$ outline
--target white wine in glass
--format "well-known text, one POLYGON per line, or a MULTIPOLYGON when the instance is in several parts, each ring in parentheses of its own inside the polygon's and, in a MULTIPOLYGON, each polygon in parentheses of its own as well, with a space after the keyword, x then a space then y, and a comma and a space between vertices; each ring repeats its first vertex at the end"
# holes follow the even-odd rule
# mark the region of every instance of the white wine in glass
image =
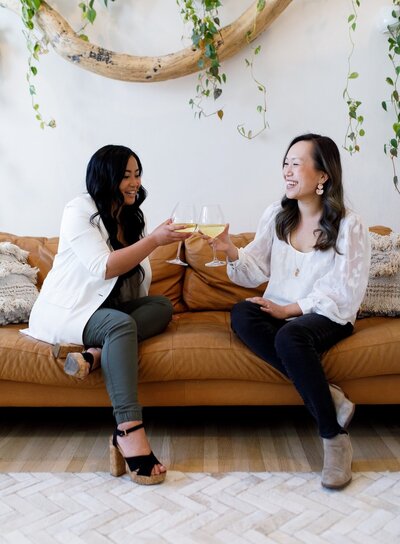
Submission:
MULTIPOLYGON (((198 229, 204 234, 214 239, 224 231, 226 225, 222 211, 219 205, 206 205, 202 207, 198 223, 198 229)), ((205 264, 205 266, 210 267, 225 266, 227 262, 217 259, 215 244, 213 239, 212 249, 213 247, 213 260, 205 264)))
MULTIPOLYGON (((196 213, 195 206, 192 204, 181 203, 179 201, 175 206, 171 214, 172 223, 185 225, 185 227, 181 229, 177 229, 176 232, 182 232, 186 233, 195 231, 197 227, 196 218, 196 213)), ((183 266, 188 266, 188 264, 180 259, 181 248, 182 246, 182 241, 180 241, 178 245, 176 255, 174 259, 169 260, 165 261, 170 264, 175 264, 183 266)))

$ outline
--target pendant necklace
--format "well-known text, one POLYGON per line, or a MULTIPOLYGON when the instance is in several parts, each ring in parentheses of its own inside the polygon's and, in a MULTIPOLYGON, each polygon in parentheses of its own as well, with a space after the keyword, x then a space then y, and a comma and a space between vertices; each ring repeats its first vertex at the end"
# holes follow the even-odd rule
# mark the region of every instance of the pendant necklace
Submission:
POLYGON ((305 253, 302 253, 302 256, 301 261, 298 265, 297 260, 297 255, 298 251, 296 249, 295 252, 295 267, 294 276, 297 277, 299 276, 301 269, 302 264, 305 257, 305 253))

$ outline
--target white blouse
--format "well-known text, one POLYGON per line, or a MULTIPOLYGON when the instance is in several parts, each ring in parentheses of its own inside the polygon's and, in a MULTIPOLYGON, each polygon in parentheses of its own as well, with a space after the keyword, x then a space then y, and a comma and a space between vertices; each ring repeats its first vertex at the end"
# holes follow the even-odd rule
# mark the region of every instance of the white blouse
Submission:
POLYGON ((348 209, 340 224, 337 242, 338 253, 332 248, 325 251, 315 250, 305 253, 300 252, 287 243, 278 239, 275 230, 275 219, 282 206, 277 201, 266 209, 259 223, 254 240, 244 248, 240 248, 238 261, 228 262, 227 269, 228 276, 234 283, 246 287, 255 287, 268 280, 268 285, 262 297, 281 305, 297 303, 304 314, 313 313, 321 314, 340 324, 354 323, 358 309, 363 299, 368 281, 370 262, 370 243, 368 230, 358 215, 348 209))

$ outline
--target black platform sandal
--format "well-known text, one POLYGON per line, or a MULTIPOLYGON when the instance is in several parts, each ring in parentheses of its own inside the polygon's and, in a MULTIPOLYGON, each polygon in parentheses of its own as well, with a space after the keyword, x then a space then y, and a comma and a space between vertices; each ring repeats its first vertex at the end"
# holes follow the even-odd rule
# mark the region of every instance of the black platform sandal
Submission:
POLYGON ((92 370, 94 370, 93 366, 94 362, 94 356, 89 352, 85 351, 80 353, 76 352, 68 353, 64 365, 64 372, 69 375, 73 376, 79 379, 83 379, 87 377, 92 370))
POLYGON ((166 477, 166 472, 152 475, 151 472, 154 466, 160 463, 152 452, 147 455, 143 455, 125 458, 122 453, 117 441, 117 436, 121 437, 144 427, 143 423, 125 430, 120 430, 116 428, 110 440, 110 471, 111 475, 118 477, 128 472, 132 480, 136 483, 142 485, 153 485, 162 483, 166 477))

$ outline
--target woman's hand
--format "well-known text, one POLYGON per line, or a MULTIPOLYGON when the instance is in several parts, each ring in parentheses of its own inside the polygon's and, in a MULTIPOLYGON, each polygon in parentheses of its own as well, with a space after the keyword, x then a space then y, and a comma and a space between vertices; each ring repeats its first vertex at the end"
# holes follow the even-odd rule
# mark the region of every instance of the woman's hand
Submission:
POLYGON ((185 228, 186 224, 177 224, 173 223, 171 219, 169 219, 154 229, 148 237, 155 241, 156 246, 168 245, 169 244, 177 241, 181 241, 185 240, 193 234, 190 232, 188 233, 178 232, 178 230, 185 228))
POLYGON ((227 255, 228 259, 232 261, 237 260, 238 256, 238 251, 236 247, 232 242, 229 235, 229 224, 226 224, 224 231, 221 234, 214 238, 210 238, 210 237, 201 233, 201 225, 199 229, 203 239, 207 240, 210 246, 214 246, 217 251, 223 252, 227 255))
POLYGON ((277 319, 285 320, 291 317, 296 317, 302 315, 302 311, 297 303, 294 303, 286 305, 280 305, 262 297, 251 297, 246 299, 248 301, 256 304, 260 306, 260 310, 268 314, 277 319))

